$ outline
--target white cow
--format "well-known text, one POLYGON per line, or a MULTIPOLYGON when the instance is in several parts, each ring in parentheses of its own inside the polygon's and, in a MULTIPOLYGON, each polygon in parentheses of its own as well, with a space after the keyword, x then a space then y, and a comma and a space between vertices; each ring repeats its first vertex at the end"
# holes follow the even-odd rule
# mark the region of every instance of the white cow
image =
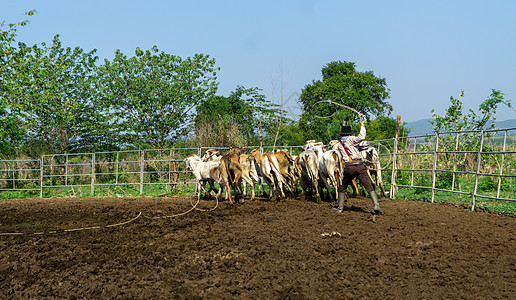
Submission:
POLYGON ((360 152, 365 164, 367 167, 368 173, 373 183, 374 183, 378 186, 383 197, 388 197, 384 187, 382 178, 380 161, 378 152, 375 147, 369 146, 366 142, 362 142, 360 146, 367 147, 367 149, 360 152), (372 176, 373 174, 376 180, 373 180, 372 176))
POLYGON ((216 161, 203 161, 199 156, 194 154, 195 155, 189 155, 185 160, 187 167, 191 170, 195 177, 197 182, 197 186, 198 200, 201 196, 201 189, 210 196, 211 190, 214 189, 213 184, 215 181, 220 185, 220 189, 216 196, 218 200, 224 188, 224 186, 222 182, 222 178, 219 167, 220 165, 220 160, 216 161), (210 183, 210 187, 209 191, 206 191, 205 186, 206 183, 210 183))
POLYGON ((338 198, 338 188, 341 182, 343 176, 344 164, 341 153, 336 150, 329 150, 322 153, 322 158, 319 162, 319 172, 321 179, 325 186, 328 192, 331 202, 338 198), (335 195, 331 192, 330 186, 333 186, 335 195))
POLYGON ((338 187, 342 179, 343 173, 343 164, 342 157, 339 151, 333 150, 325 151, 323 143, 310 140, 306 142, 305 149, 312 149, 315 153, 317 157, 319 166, 318 170, 319 176, 319 180, 318 185, 321 198, 324 198, 324 194, 322 190, 323 186, 327 190, 331 201, 334 201, 338 196, 338 187), (333 185, 335 195, 330 191, 333 185))
POLYGON ((309 190, 313 189, 317 202, 320 202, 321 198, 321 192, 319 182, 319 158, 318 153, 322 150, 316 147, 320 145, 313 140, 311 140, 306 142, 302 152, 296 157, 295 162, 296 167, 298 171, 298 176, 300 180, 302 190, 301 191, 301 197, 305 199, 309 191, 309 190))

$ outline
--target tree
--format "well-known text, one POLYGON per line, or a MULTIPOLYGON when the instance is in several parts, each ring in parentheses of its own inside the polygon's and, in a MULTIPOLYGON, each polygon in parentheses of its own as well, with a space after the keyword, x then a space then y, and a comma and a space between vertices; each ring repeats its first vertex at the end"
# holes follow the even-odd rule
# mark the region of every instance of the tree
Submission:
MULTIPOLYGON (((390 139, 395 137, 397 122, 397 120, 389 117, 381 116, 375 119, 370 121, 366 123, 367 139, 371 141, 378 140, 390 139)), ((405 127, 405 122, 401 125, 400 136, 406 136, 410 133, 411 129, 405 127)))
MULTIPOLYGON (((5 28, 5 22, 0 22, 0 155, 13 156, 19 148, 22 140, 25 135, 24 129, 21 123, 9 107, 9 103, 11 91, 11 86, 9 79, 13 70, 16 66, 20 59, 21 54, 15 46, 16 39, 18 28, 27 25, 29 21, 25 20, 14 24, 9 24, 5 28)), ((35 9, 25 13, 25 15, 31 16, 35 14, 35 9)))
POLYGON ((482 130, 495 128, 494 122, 496 119, 496 111, 499 104, 504 104, 511 108, 511 100, 504 100, 504 94, 499 90, 492 89, 489 97, 480 104, 479 109, 479 114, 470 109, 468 114, 463 114, 463 104, 461 100, 464 95, 464 90, 459 94, 459 98, 450 97, 450 107, 446 109, 444 115, 440 116, 436 114, 434 109, 432 109, 433 120, 430 121, 434 128, 434 132, 457 131, 482 130))
POLYGON ((358 123, 359 117, 354 111, 344 109, 336 104, 319 101, 330 100, 334 103, 339 103, 352 108, 369 118, 376 116, 388 116, 393 108, 386 100, 390 97, 385 78, 375 76, 373 71, 358 72, 355 67, 355 63, 351 62, 333 61, 322 68, 322 80, 314 81, 303 89, 299 100, 302 106, 303 112, 300 119, 300 127, 306 134, 305 139, 313 139, 314 137, 325 138, 329 140, 336 138, 344 121, 351 125, 358 123))
POLYGON ((195 119, 195 123, 196 143, 202 146, 236 146, 255 145, 271 138, 272 129, 271 122, 279 113, 277 106, 266 100, 264 95, 260 94, 260 89, 256 88, 246 88, 239 86, 228 97, 220 96, 213 97, 201 102, 197 109, 197 115, 195 119))
POLYGON ((23 43, 19 43, 8 71, 3 73, 4 87, 4 97, 9 105, 10 111, 20 123, 26 133, 24 144, 26 152, 34 158, 46 153, 61 153, 74 151, 84 143, 86 137, 91 135, 91 129, 84 124, 95 124, 90 120, 95 119, 95 110, 92 106, 92 92, 91 83, 97 58, 94 54, 95 50, 86 52, 80 48, 63 47, 57 34, 49 47, 44 43, 30 47, 23 43))
POLYGON ((199 54, 184 59, 164 52, 160 52, 155 45, 149 50, 143 51, 137 48, 134 56, 129 58, 118 50, 115 53, 115 57, 112 62, 105 60, 103 65, 98 68, 98 81, 97 85, 100 92, 99 101, 106 115, 109 115, 114 128, 120 133, 120 142, 141 147, 149 145, 155 148, 163 148, 184 137, 189 124, 194 115, 192 110, 201 100, 213 97, 217 89, 215 61, 207 55, 199 54))

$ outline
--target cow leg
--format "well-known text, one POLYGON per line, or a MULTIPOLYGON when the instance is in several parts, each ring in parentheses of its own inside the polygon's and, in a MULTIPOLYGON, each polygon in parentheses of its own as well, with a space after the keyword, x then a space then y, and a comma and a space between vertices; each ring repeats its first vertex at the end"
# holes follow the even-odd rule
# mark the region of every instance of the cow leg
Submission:
POLYGON ((336 199, 339 199, 339 192, 338 188, 340 181, 341 183, 340 173, 336 173, 338 174, 335 174, 333 185, 334 186, 336 195, 335 194, 336 199))
MULTIPOLYGON (((328 195, 331 201, 334 201, 334 199, 333 195, 331 191, 331 186, 329 182, 328 181, 332 182, 331 177, 327 178, 323 177, 321 177, 325 188, 327 189, 328 193, 328 195)), ((324 194, 321 194, 322 198, 324 198, 324 194)))
POLYGON ((306 182, 306 180, 302 177, 300 178, 301 192, 301 199, 303 200, 307 200, 307 194, 306 192, 308 188, 306 182))
POLYGON ((358 183, 357 185, 356 179, 354 179, 350 182, 353 184, 351 184, 353 192, 351 196, 353 198, 357 197, 357 196, 359 192, 358 183))
POLYGON ((217 189, 216 190, 214 183, 215 185, 215 181, 212 179, 209 180, 210 190, 210 194, 211 196, 211 191, 214 191, 216 193, 218 192, 217 189))
POLYGON ((226 196, 227 200, 228 198, 228 203, 230 204, 234 204, 234 201, 232 197, 231 187, 229 183, 225 182, 226 196))
POLYGON ((220 187, 219 191, 216 196, 216 199, 220 201, 221 199, 222 194, 224 191, 224 184, 221 182, 219 182, 219 187, 220 187))
POLYGON ((278 182, 277 187, 279 188, 277 188, 282 198, 285 198, 286 197, 283 189, 283 182, 280 174, 277 179, 278 182))
POLYGON ((278 197, 276 193, 276 188, 274 183, 274 179, 267 176, 265 176, 263 177, 266 183, 269 187, 269 198, 272 198, 272 195, 276 200, 278 197))
POLYGON ((247 189, 247 184, 251 185, 251 189, 252 193, 251 200, 254 200, 255 198, 255 190, 254 183, 251 178, 246 175, 244 177, 244 175, 242 176, 244 183, 244 195, 247 195, 246 191, 247 189))
POLYGON ((229 182, 229 178, 224 178, 225 177, 230 177, 228 176, 224 176, 223 174, 223 182, 224 187, 226 194, 226 199, 228 200, 229 204, 233 204, 233 201, 231 191, 231 187, 229 182))
POLYGON ((292 195, 293 197, 297 196, 296 180, 295 177, 290 174, 289 175, 289 183, 291 190, 292 195))
POLYGON ((382 196, 387 198, 388 196, 386 192, 384 187, 382 178, 381 173, 381 169, 377 169, 376 172, 376 181, 379 188, 382 196))
POLYGON ((316 199, 316 203, 320 203, 324 197, 323 187, 324 186, 320 184, 319 180, 315 180, 314 182, 315 188, 316 199))

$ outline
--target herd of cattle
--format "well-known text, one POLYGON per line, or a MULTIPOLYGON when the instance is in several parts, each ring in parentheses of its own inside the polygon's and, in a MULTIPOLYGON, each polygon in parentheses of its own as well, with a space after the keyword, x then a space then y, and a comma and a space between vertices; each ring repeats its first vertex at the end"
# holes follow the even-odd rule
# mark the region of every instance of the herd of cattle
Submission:
MULTIPOLYGON (((216 198, 220 199, 224 190, 226 198, 231 205, 235 202, 231 190, 235 192, 235 197, 243 201, 243 196, 247 196, 247 185, 251 186, 251 200, 255 199, 255 184, 257 183, 264 194, 263 183, 269 187, 269 198, 285 198, 287 194, 295 197, 298 193, 298 181, 301 186, 301 198, 314 197, 318 202, 325 198, 333 201, 337 198, 338 186, 343 177, 345 165, 340 152, 336 146, 339 141, 330 141, 328 151, 323 143, 311 140, 306 142, 301 153, 296 156, 291 156, 287 151, 279 150, 262 153, 258 148, 244 154, 241 148, 235 147, 223 154, 214 149, 207 150, 203 156, 191 155, 185 159, 185 163, 195 176, 197 184, 197 194, 200 200, 202 191, 207 198, 211 195, 211 191, 217 192, 216 198), (221 188, 217 191, 213 183, 217 183, 221 188), (326 196, 323 189, 327 191, 326 196)), ((361 153, 370 175, 374 175, 376 180, 372 180, 379 188, 382 196, 387 197, 381 178, 381 168, 378 154, 375 148, 367 147, 361 153)), ((357 184, 353 180, 353 195, 357 194, 359 190, 357 184)))

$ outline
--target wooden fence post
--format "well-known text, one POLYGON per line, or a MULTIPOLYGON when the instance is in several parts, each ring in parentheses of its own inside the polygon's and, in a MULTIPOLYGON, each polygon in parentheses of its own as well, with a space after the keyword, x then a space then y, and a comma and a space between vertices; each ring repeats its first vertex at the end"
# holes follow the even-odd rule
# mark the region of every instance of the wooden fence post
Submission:
POLYGON ((397 120, 396 131, 394 141, 393 165, 393 167, 391 179, 391 183, 390 198, 393 199, 396 197, 396 192, 397 188, 396 184, 397 174, 397 154, 398 148, 399 138, 401 127, 401 116, 399 115, 397 116, 397 120))

